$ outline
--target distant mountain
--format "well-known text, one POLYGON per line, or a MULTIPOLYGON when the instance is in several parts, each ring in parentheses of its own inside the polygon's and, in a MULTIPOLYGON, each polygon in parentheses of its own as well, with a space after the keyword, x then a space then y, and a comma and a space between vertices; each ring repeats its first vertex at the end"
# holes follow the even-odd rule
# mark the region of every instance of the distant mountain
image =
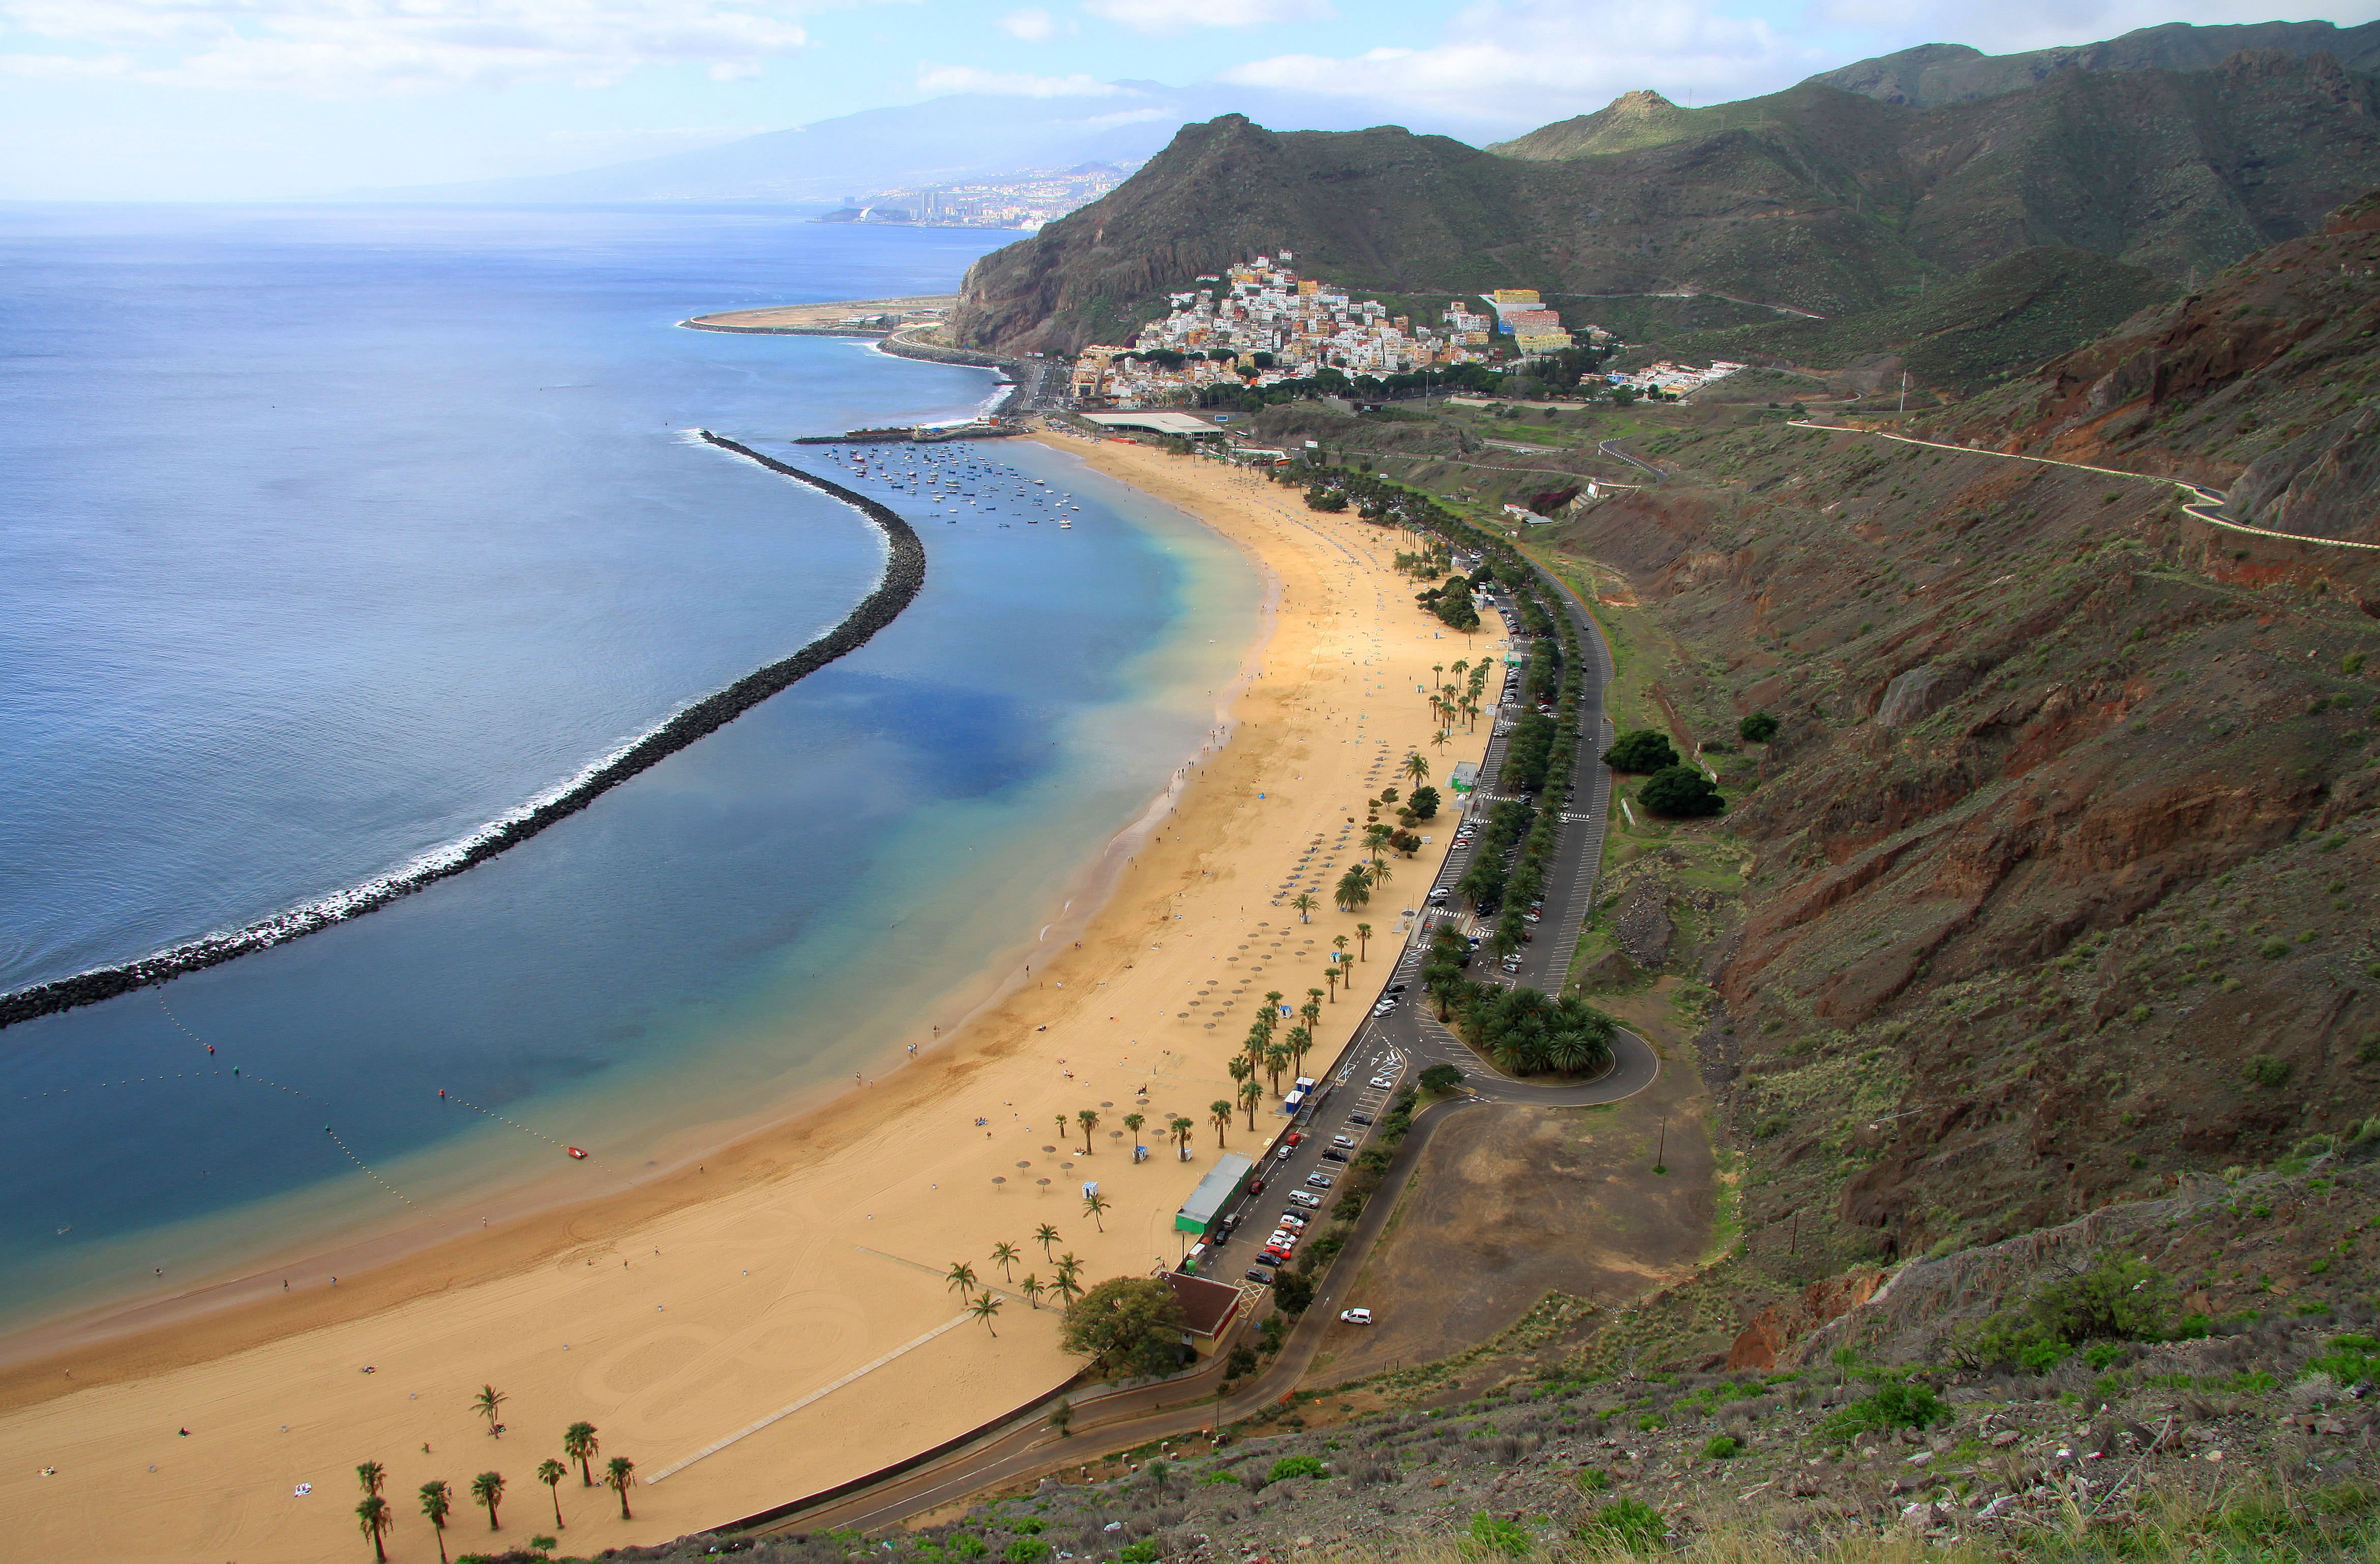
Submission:
POLYGON ((1704 290, 1840 316, 1909 297, 1925 279, 1964 275, 2037 245, 2109 255, 2177 282, 2312 228, 2380 173, 2380 83, 2332 59, 2265 51, 2233 56, 2213 70, 2060 71, 2020 91, 1921 110, 1811 82, 1766 98, 1690 112, 1645 93, 1488 152, 1388 127, 1350 134, 1272 132, 1236 115, 1186 127, 1130 180, 1100 200, 978 262, 966 280, 953 327, 978 345, 1049 349, 1113 339, 1156 312, 1163 292, 1250 252, 1289 247, 1306 269, 1355 287, 1408 296, 1518 285, 1578 295, 1704 290))
POLYGON ((1367 123, 1373 112, 1362 103, 1336 103, 1268 90, 1204 85, 1178 89, 1149 81, 1118 81, 1098 94, 1043 98, 978 93, 950 95, 910 105, 869 110, 712 147, 568 174, 356 192, 358 199, 516 204, 704 201, 832 202, 844 196, 1099 164, 1137 164, 1166 145, 1182 125, 1234 111, 1266 115, 1285 125, 1352 129, 1367 123))
POLYGON ((2359 73, 2380 70, 2380 21, 2343 30, 2329 21, 2277 22, 2206 26, 2175 23, 2138 30, 2110 41, 1994 57, 1962 44, 1929 43, 1816 75, 1806 79, 1898 104, 1927 108, 2022 91, 2060 71, 2208 70, 2241 50, 2269 50, 2298 56, 2325 52, 2359 73))

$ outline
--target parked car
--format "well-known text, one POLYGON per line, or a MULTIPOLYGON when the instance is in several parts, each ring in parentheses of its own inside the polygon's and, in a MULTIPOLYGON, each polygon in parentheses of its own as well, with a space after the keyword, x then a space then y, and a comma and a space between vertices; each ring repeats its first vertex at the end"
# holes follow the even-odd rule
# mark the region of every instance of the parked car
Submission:
POLYGON ((1391 984, 1385 991, 1386 995, 1394 996, 1401 995, 1407 991, 1409 985, 1404 982, 1397 982, 1391 984))
POLYGON ((1361 1112, 1352 1112, 1348 1115, 1347 1121, 1353 1124, 1366 1126, 1371 1126, 1375 1121, 1368 1115, 1361 1112))
POLYGON ((1342 1311, 1340 1317, 1342 1323, 1359 1326, 1370 1326, 1373 1322, 1372 1312, 1367 1308, 1353 1308, 1342 1311))
POLYGON ((1307 1218, 1293 1210, 1281 1212, 1279 1221, 1282 1228, 1293 1231, 1301 1231, 1307 1226, 1307 1218))
POLYGON ((1265 1185, 1265 1181, 1260 1178, 1251 1180, 1246 1192, 1251 1194, 1259 1194, 1263 1192, 1265 1185))
POLYGON ((1285 1262, 1288 1257, 1285 1254, 1277 1255, 1269 1250, 1257 1255, 1255 1258, 1255 1263, 1259 1266, 1277 1267, 1285 1262))
POLYGON ((1371 1013, 1375 1018, 1383 1017, 1392 1012, 1396 1005, 1396 1000, 1391 998, 1382 1000, 1372 1007, 1371 1013))
POLYGON ((1321 1154, 1322 1159, 1342 1164, 1349 1161, 1349 1153, 1336 1148, 1327 1148, 1321 1154))
POLYGON ((1338 1148, 1352 1149, 1358 1144, 1353 1137, 1345 1134, 1341 1134, 1333 1137, 1332 1145, 1338 1148))
POLYGON ((1285 1161, 1293 1155, 1294 1148, 1292 1145, 1282 1144, 1276 1149, 1275 1156, 1277 1160, 1285 1161))
POLYGON ((1293 1129, 1285 1135, 1285 1143, 1290 1146, 1294 1147, 1300 1145, 1305 1137, 1304 1132, 1293 1129))
POLYGON ((1335 1181, 1330 1176, 1318 1172, 1308 1174, 1305 1182, 1308 1186, 1316 1189, 1326 1190, 1331 1188, 1335 1181))
POLYGON ((1252 1268, 1245 1273, 1245 1279, 1263 1285, 1269 1285, 1274 1279, 1273 1275, 1270 1271, 1261 1268, 1252 1268))
POLYGON ((1293 1250, 1297 1235, 1285 1230, 1276 1230, 1270 1236, 1268 1247, 1278 1248, 1285 1251, 1293 1250))
POLYGON ((1369 1082, 1370 1086, 1376 1089, 1388 1090, 1393 1088, 1395 1082, 1393 1077, 1386 1074, 1374 1077, 1369 1082))
POLYGON ((1317 1209, 1323 1204, 1318 1198, 1300 1191, 1292 1191, 1287 1193, 1287 1198, 1295 1205, 1309 1209, 1317 1209))

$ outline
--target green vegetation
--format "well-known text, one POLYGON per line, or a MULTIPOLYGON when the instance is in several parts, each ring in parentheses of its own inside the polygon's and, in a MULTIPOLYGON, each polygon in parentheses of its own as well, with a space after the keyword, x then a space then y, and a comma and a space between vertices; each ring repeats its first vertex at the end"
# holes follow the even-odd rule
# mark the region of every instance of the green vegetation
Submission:
POLYGON ((1667 734, 1657 729, 1638 729, 1621 736, 1604 755, 1604 763, 1613 770, 1625 773, 1648 775, 1679 766, 1682 759, 1667 734))
POLYGON ((1655 815, 1675 818, 1706 817, 1723 812, 1727 802, 1718 787, 1700 769, 1674 764, 1654 773, 1638 790, 1638 801, 1655 815))
POLYGON ((1598 1548, 1633 1553, 1652 1553, 1662 1547, 1668 1536, 1668 1525, 1660 1512, 1639 1498, 1624 1497, 1601 1505, 1575 1527, 1574 1535, 1580 1541, 1598 1548))
POLYGON ((1330 1475, 1329 1468, 1320 1459, 1310 1455, 1293 1455, 1281 1458, 1269 1469, 1266 1481, 1276 1482, 1294 1478, 1327 1479, 1330 1475))
POLYGON ((1771 741, 1779 730, 1780 725, 1778 719, 1766 711, 1755 711, 1743 718, 1738 726, 1739 736, 1747 742, 1766 744, 1771 741))
POLYGON ((1959 1356, 1976 1366, 2010 1365, 2046 1372, 2079 1346, 2093 1340, 2161 1340, 2167 1337, 2176 1291, 2171 1279, 2140 1259, 2110 1255, 2081 1274, 2042 1284, 2022 1306, 1998 1311, 1957 1344, 1959 1356))
POLYGON ((1184 1323, 1181 1304, 1165 1283, 1147 1277, 1120 1277, 1097 1284, 1068 1307, 1062 1328, 1061 1344, 1067 1350, 1094 1359, 1104 1371, 1120 1378, 1171 1372, 1184 1323))
POLYGON ((1869 1435, 1904 1428, 1921 1429, 1949 1419, 1954 1410, 1927 1385, 1905 1381, 1888 1380, 1878 1385, 1873 1394, 1849 1401, 1835 1412, 1820 1425, 1820 1435, 1841 1444, 1869 1435))

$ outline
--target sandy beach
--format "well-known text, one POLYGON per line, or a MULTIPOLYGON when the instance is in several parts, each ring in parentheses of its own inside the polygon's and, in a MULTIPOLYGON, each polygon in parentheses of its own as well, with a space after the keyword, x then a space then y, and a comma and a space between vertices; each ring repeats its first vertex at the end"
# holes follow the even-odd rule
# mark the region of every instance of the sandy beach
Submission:
MULTIPOLYGON (((1231 737, 1206 754, 1077 935, 1023 971, 987 975, 973 991, 995 996, 918 1043, 916 1058, 829 1105, 628 1193, 492 1228, 362 1275, 0 1371, 0 1557, 272 1562, 370 1557, 355 1525, 356 1464, 382 1461, 398 1522, 387 1545, 393 1560, 438 1557, 414 1491, 436 1478, 455 1488, 450 1553, 553 1533, 552 1505, 532 1473, 576 1420, 659 1483, 630 1489, 631 1522, 611 1493, 562 1485, 563 1552, 582 1555, 702 1529, 874 1469, 1042 1394, 1075 1373, 1050 1309, 1034 1310, 1018 1282, 1056 1268, 1033 1234, 1049 1224, 1088 1283, 1174 1262, 1172 1215, 1216 1156, 1208 1104, 1233 1093, 1227 1068, 1266 989, 1318 989, 1332 939, 1367 921, 1375 932, 1352 999, 1327 1007, 1313 1073, 1356 1026, 1449 841, 1451 810, 1361 915, 1328 905, 1329 887, 1359 853, 1365 797, 1404 781, 1398 763, 1419 748, 1438 776, 1485 749, 1486 726, 1436 751, 1425 694, 1434 665, 1490 654, 1501 642, 1443 632, 1389 566, 1402 534, 1305 509, 1296 491, 1136 444, 1052 437, 1051 444, 1198 517, 1252 552, 1274 580, 1279 602, 1225 714, 1231 737), (961 1260, 1004 1300, 990 1326, 966 1315, 943 1273, 961 1260), (1307 926, 1275 900, 1302 860, 1326 903, 1307 926), (508 1480, 498 1534, 464 1493, 474 1474, 493 1469, 508 1480), (1163 1126, 1176 1113, 1196 1122, 1193 1160, 1176 1160, 1163 1126), (505 1393, 499 1439, 469 1403, 484 1383, 505 1393), (1135 1166, 1121 1117, 1137 1110, 1152 1159, 1135 1166), (1082 1208, 1087 1178, 1112 1203, 1099 1229, 1082 1208), (1005 1274, 988 1255, 1002 1241, 1022 1255, 1005 1274), (1088 1153, 1075 1114, 1099 1112, 1088 1153)), ((1254 1153, 1280 1125, 1269 1097, 1253 1135, 1235 1115, 1225 1143, 1254 1153)))

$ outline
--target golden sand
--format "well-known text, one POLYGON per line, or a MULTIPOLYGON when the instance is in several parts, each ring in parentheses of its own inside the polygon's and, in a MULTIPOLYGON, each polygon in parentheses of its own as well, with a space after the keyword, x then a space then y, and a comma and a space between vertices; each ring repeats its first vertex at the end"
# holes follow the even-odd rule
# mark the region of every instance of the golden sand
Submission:
MULTIPOLYGON (((564 1484, 565 1551, 580 1556, 710 1527, 870 1471, 1027 1402, 1075 1372, 1055 1327, 987 1256, 996 1241, 1023 1252, 1013 1277, 1053 1275, 1034 1231, 1053 1225, 1088 1282, 1172 1263, 1182 1251, 1171 1218, 1216 1155, 1207 1105, 1234 1090, 1226 1070, 1265 991, 1318 988, 1331 940, 1365 920, 1377 931, 1354 999, 1327 1007, 1313 1073, 1352 1033, 1447 844, 1451 816, 1360 917, 1326 904, 1376 794, 1416 747, 1439 773, 1485 748, 1485 728, 1436 751, 1425 694, 1433 665, 1488 654, 1497 643, 1439 632, 1389 565, 1399 534, 1304 509, 1297 494, 1210 464, 1121 443, 1052 442, 1202 519, 1251 552, 1277 583, 1280 601, 1232 709, 1233 736, 1203 761, 1172 817, 1137 855, 1075 946, 880 1083, 628 1194, 517 1221, 322 1288, 21 1364, 0 1375, 0 1559, 314 1561, 370 1556, 354 1521, 357 1463, 382 1461, 397 1520, 389 1556, 411 1562, 438 1557, 414 1493, 434 1478, 456 1490, 448 1550, 484 1548, 553 1531, 552 1506, 532 1473, 574 1420, 598 1425, 603 1449, 665 1480, 630 1489, 631 1522, 610 1493, 564 1484), (1317 838, 1325 907, 1302 926, 1276 890, 1317 838), (966 1316, 942 1272, 962 1259, 1006 1299, 990 1326, 966 1316), (473 1475, 494 1469, 508 1480, 496 1536, 465 1493, 473 1475), (1117 1131, 1145 1085, 1151 1160, 1135 1166, 1117 1131), (469 1404, 483 1383, 504 1392, 503 1437, 492 1438, 469 1404), (1175 1160, 1161 1126, 1175 1112, 1197 1121, 1195 1160, 1175 1160), (1079 1127, 1061 1141, 1055 1121, 1088 1107, 1103 1116, 1087 1156, 1079 1127), (1099 1231, 1078 1194, 1088 1177, 1112 1204, 1099 1231)), ((1281 1121, 1265 1108, 1227 1132, 1231 1149, 1253 1153, 1281 1121)))

